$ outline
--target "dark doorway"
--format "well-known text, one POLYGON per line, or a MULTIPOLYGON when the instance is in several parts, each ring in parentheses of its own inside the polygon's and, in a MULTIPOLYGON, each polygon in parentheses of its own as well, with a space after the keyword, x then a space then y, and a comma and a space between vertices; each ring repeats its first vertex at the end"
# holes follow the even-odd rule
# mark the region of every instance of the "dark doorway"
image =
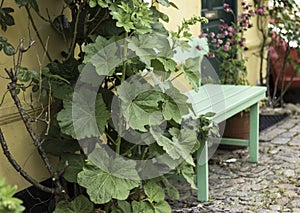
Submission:
MULTIPOLYGON (((214 32, 216 35, 219 31, 219 26, 223 23, 219 20, 223 19, 222 20, 229 25, 234 22, 234 16, 230 13, 226 13, 224 10, 224 3, 229 4, 234 13, 237 14, 237 0, 202 0, 202 4, 201 15, 202 17, 206 17, 209 20, 208 24, 202 24, 201 29, 202 33, 209 32, 214 32)), ((218 73, 218 64, 216 60, 217 59, 209 58, 209 61, 217 73, 218 73)))

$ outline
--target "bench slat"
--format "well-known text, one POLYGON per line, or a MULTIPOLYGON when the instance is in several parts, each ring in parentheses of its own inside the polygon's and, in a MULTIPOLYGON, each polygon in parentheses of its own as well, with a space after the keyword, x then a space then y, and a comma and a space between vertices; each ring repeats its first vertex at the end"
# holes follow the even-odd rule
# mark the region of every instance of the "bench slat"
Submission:
POLYGON ((265 97, 266 87, 250 86, 245 86, 223 85, 212 85, 208 84, 201 87, 198 92, 191 91, 187 93, 189 100, 192 104, 195 111, 197 115, 204 114, 208 112, 214 112, 217 114, 212 118, 215 122, 219 123, 236 114, 246 109, 259 101, 265 97))

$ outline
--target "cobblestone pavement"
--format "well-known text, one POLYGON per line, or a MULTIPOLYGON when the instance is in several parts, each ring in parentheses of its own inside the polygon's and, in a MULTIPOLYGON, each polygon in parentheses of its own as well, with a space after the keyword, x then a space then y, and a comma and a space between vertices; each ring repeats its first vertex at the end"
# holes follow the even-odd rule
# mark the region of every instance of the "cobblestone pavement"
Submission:
POLYGON ((248 154, 248 150, 243 148, 234 150, 218 150, 209 162, 210 201, 202 203, 197 202, 196 195, 196 191, 191 189, 186 185, 179 184, 181 187, 180 191, 182 195, 181 201, 171 202, 174 212, 255 212, 262 213, 293 212, 300 213, 300 115, 291 115, 289 118, 272 127, 260 133, 260 158, 259 163, 255 164, 247 162, 248 154))

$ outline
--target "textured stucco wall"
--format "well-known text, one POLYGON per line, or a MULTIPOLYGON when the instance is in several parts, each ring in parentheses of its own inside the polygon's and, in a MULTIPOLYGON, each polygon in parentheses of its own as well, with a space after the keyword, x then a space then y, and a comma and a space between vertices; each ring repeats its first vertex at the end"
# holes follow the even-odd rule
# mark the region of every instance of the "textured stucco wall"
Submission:
MULTIPOLYGON (((38 180, 43 180, 47 178, 48 174, 39 156, 36 152, 31 140, 22 123, 14 105, 8 93, 3 104, 0 108, 0 125, 10 150, 20 165, 23 166, 28 173, 38 180)), ((34 31, 29 23, 25 9, 23 8, 14 7, 15 12, 13 13, 16 25, 8 28, 7 32, 3 33, 1 31, 1 36, 7 37, 10 43, 17 47, 20 38, 25 38, 25 45, 27 45, 30 38, 36 41, 33 47, 28 52, 24 54, 22 66, 38 71, 40 67, 46 65, 48 61, 34 31), (28 30, 30 28, 30 36, 28 30)), ((62 42, 62 38, 55 32, 53 30, 49 23, 43 21, 36 17, 34 12, 32 12, 37 27, 44 41, 47 41, 47 48, 51 54, 57 58, 59 53, 63 49, 62 42)), ((1 150, 0 159, 0 177, 2 176, 6 177, 6 182, 9 184, 16 184, 20 190, 31 185, 26 181, 14 170, 5 157, 1 150)), ((55 4, 51 1, 43 1, 42 6, 40 10, 43 15, 47 16, 46 8, 48 8, 50 17, 53 18, 58 15, 59 15, 62 10, 62 0, 55 0, 55 4)), ((5 76, 4 68, 8 68, 12 67, 13 63, 12 57, 7 57, 1 51, 0 56, 0 76, 5 76)), ((0 78, 0 101, 6 89, 7 80, 0 78)), ((14 1, 5 1, 5 6, 14 6, 14 1)), ((33 113, 39 113, 38 105, 36 105, 37 110, 29 110, 33 113)), ((29 108, 29 106, 23 101, 24 108, 29 108)), ((36 124, 33 128, 39 128, 36 124)), ((19 99, 23 99, 21 94, 19 99)))

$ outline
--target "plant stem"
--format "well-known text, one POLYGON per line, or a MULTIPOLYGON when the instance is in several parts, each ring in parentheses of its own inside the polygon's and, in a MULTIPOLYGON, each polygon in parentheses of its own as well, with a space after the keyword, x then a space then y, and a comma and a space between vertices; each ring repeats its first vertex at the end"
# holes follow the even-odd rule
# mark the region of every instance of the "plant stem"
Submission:
POLYGON ((127 44, 128 32, 125 32, 124 45, 123 60, 123 64, 122 75, 121 82, 124 82, 126 77, 126 74, 127 60, 128 49, 127 44))
POLYGON ((71 45, 69 48, 69 52, 67 57, 66 60, 67 62, 71 57, 72 55, 73 57, 74 51, 74 50, 76 42, 76 38, 78 29, 79 19, 81 11, 81 6, 79 6, 75 22, 74 31, 72 40, 71 45))
MULTIPOLYGON (((128 50, 127 43, 128 33, 129 32, 125 32, 124 44, 123 57, 123 66, 121 79, 121 83, 123 83, 125 81, 126 77, 127 58, 128 50)), ((122 139, 120 134, 118 131, 118 137, 116 143, 116 153, 119 154, 120 154, 121 141, 122 139)), ((122 114, 120 111, 119 118, 119 131, 122 131, 122 114)))

